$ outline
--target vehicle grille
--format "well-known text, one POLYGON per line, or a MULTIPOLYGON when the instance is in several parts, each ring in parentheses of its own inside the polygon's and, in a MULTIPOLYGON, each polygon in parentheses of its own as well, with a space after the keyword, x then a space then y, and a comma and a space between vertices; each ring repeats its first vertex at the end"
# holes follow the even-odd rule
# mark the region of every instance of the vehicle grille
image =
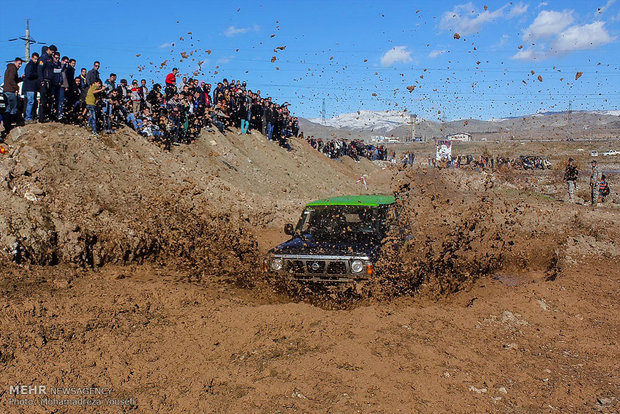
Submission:
POLYGON ((289 272, 296 273, 304 273, 305 271, 304 262, 300 260, 290 260, 292 261, 287 261, 286 264, 285 270, 289 272))
POLYGON ((339 275, 348 273, 348 269, 346 260, 338 260, 332 261, 320 260, 307 259, 303 260, 286 260, 285 263, 284 270, 290 273, 299 274, 328 274, 339 275))
POLYGON ((326 264, 325 261, 321 261, 309 260, 307 261, 306 262, 306 268, 308 272, 309 273, 324 273, 326 264))
POLYGON ((347 268, 345 262, 341 261, 337 261, 339 262, 330 262, 327 268, 327 273, 330 274, 343 274, 347 273, 347 268))

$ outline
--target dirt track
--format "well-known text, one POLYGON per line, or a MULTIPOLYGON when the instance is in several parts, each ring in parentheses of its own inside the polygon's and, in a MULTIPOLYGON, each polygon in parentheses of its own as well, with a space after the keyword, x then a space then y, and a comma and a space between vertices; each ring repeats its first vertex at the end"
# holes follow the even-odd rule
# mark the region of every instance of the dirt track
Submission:
MULTIPOLYGON (((172 243, 151 257, 88 269, 68 260, 54 266, 4 264, 0 287, 0 402, 3 412, 82 412, 82 407, 21 407, 9 404, 9 385, 22 384, 74 387, 113 387, 113 398, 134 398, 135 407, 108 407, 96 411, 181 412, 585 412, 618 410, 618 303, 618 209, 612 204, 596 209, 562 202, 562 187, 558 183, 553 193, 538 191, 554 180, 553 173, 522 175, 525 183, 494 174, 492 187, 484 174, 456 171, 431 174, 428 181, 415 175, 406 217, 431 237, 423 246, 432 263, 445 265, 447 252, 457 284, 449 289, 436 289, 437 277, 423 280, 415 296, 389 294, 349 300, 291 296, 257 279, 251 268, 221 274, 208 270, 217 260, 169 260, 165 248, 176 249, 172 243), (457 230, 473 219, 479 220, 464 244, 455 243, 457 230), (491 267, 460 266, 490 257, 502 259, 491 267), (475 207, 489 197, 493 198, 484 209, 475 207), (486 235, 502 233, 501 243, 486 235), (428 194, 433 182, 444 186, 428 194)), ((153 168, 151 174, 176 175, 173 182, 183 182, 182 168, 217 179, 230 188, 214 193, 219 202, 204 209, 220 224, 222 209, 234 210, 251 200, 251 205, 274 209, 266 219, 257 214, 232 216, 232 230, 239 221, 248 223, 246 255, 226 265, 256 263, 259 247, 269 245, 281 237, 272 229, 294 219, 299 204, 310 199, 360 189, 355 177, 368 172, 375 189, 388 190, 386 173, 377 166, 324 160, 298 143, 293 161, 281 149, 267 147, 251 159, 264 161, 250 179, 221 163, 223 153, 236 162, 235 169, 248 168, 238 159, 245 144, 237 138, 205 137, 196 147, 178 148, 169 155, 156 154, 166 167, 153 168), (199 156, 213 147, 228 147, 210 158, 199 156), (301 163, 295 179, 295 167, 274 163, 275 155, 285 163, 301 163), (309 175, 323 167, 324 180, 309 175), (265 186, 253 192, 253 179, 265 186)), ((13 178, 14 185, 45 183, 45 196, 38 206, 65 218, 63 207, 72 203, 44 167, 33 174, 13 178)), ((409 270, 420 264, 417 248, 400 253, 409 270)), ((96 233, 106 228, 105 222, 89 219, 81 224, 96 233)), ((114 214, 113 198, 99 197, 103 209, 114 214)), ((193 197, 170 191, 179 198, 180 214, 193 197)), ((188 246, 226 248, 234 238, 205 246, 196 242, 188 246)), ((148 203, 151 192, 135 188, 148 203)), ((214 252, 219 261, 226 257, 224 250, 214 252)), ((82 207, 77 204, 72 217, 78 217, 82 207)), ((54 248, 62 252, 68 244, 59 243, 54 248)), ((407 179, 401 172, 395 186, 407 179)), ((118 162, 124 167, 133 156, 118 162)), ((137 221, 140 214, 126 214, 137 221)), ((26 191, 17 189, 14 198, 26 191)))

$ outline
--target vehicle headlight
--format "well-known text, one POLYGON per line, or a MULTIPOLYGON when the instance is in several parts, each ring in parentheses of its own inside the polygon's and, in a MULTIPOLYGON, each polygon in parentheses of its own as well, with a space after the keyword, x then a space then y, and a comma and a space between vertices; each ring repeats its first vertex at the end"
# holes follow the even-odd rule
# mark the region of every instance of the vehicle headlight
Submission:
POLYGON ((360 260, 353 260, 351 263, 351 269, 352 273, 358 273, 362 272, 364 265, 364 263, 360 260))
POLYGON ((273 271, 279 271, 282 269, 283 265, 283 259, 278 257, 271 259, 271 263, 270 266, 273 271))

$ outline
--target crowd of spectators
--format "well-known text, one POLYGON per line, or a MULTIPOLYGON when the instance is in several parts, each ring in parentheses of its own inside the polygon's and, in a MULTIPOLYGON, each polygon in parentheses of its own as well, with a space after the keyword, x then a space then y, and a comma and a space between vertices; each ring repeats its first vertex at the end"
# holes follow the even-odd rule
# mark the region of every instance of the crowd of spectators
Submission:
POLYGON ((263 97, 260 90, 254 92, 246 88, 246 81, 224 79, 213 87, 210 83, 183 77, 179 83, 177 67, 165 77, 164 88, 157 82, 149 88, 145 79, 128 81, 122 78, 117 84, 117 74, 111 73, 104 81, 99 74, 100 63, 96 60, 90 70, 83 68, 76 74, 76 60, 60 54, 54 45, 42 47, 42 54, 33 53, 21 77, 18 72, 24 62, 19 58, 8 64, 4 78, 4 94, 6 98, 6 109, 2 115, 5 135, 17 124, 54 121, 88 126, 94 135, 112 133, 125 124, 168 150, 172 144, 188 143, 195 139, 203 128, 210 130, 218 129, 222 134, 231 127, 240 128, 242 134, 255 129, 290 150, 288 139, 299 134, 298 119, 290 114, 287 103, 280 105, 272 101, 271 97, 263 97), (19 85, 22 81, 22 97, 19 93, 19 85))
POLYGON ((413 165, 415 160, 415 156, 413 152, 407 151, 397 156, 395 150, 389 150, 382 145, 377 146, 370 144, 358 139, 351 140, 341 139, 325 140, 311 136, 305 140, 315 149, 332 159, 339 159, 347 155, 357 161, 361 158, 366 158, 372 161, 386 161, 392 163, 399 163, 405 166, 413 165))
POLYGON ((481 155, 477 156, 469 154, 464 154, 451 157, 445 157, 439 160, 433 157, 428 159, 428 166, 440 168, 470 168, 483 170, 490 169, 521 169, 525 170, 534 169, 551 169, 551 162, 546 157, 532 156, 521 156, 517 158, 512 158, 500 156, 481 155))
POLYGON ((361 140, 356 139, 352 140, 340 139, 327 140, 325 141, 319 138, 309 137, 305 139, 312 147, 332 159, 338 159, 344 156, 348 156, 359 162, 360 156, 373 161, 378 160, 391 161, 390 157, 394 154, 388 152, 382 145, 378 146, 368 144, 361 140))

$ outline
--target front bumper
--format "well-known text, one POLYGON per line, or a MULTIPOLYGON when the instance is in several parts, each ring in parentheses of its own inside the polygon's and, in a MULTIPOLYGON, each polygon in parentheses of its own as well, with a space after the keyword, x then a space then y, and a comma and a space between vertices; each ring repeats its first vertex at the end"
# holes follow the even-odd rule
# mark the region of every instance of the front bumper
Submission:
POLYGON ((271 254, 265 261, 265 266, 266 270, 272 273, 280 275, 286 278, 301 282, 330 283, 344 283, 365 280, 369 279, 373 274, 373 264, 368 256, 357 256, 353 255, 349 256, 306 255, 271 254), (361 272, 353 272, 352 265, 355 261, 361 261, 363 265, 361 272), (281 269, 275 271, 272 267, 272 262, 278 259, 282 261, 281 269))

